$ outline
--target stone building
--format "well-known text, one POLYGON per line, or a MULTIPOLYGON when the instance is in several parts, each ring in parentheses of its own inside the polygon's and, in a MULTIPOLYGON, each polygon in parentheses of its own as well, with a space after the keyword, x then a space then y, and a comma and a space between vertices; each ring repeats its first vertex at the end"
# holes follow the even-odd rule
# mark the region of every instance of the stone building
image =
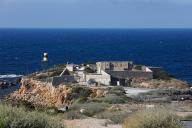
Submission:
POLYGON ((110 61, 106 62, 98 62, 96 63, 97 67, 97 73, 99 74, 103 71, 109 75, 110 75, 111 79, 110 84, 113 85, 118 85, 129 86, 133 80, 137 81, 148 80, 153 79, 153 73, 149 68, 145 66, 141 66, 141 68, 140 70, 136 69, 134 69, 134 66, 132 61, 110 61))
POLYGON ((73 83, 75 82, 81 85, 118 85, 129 86, 132 82, 133 81, 142 81, 149 80, 153 79, 153 72, 146 66, 140 66, 136 68, 132 61, 104 61, 102 62, 97 62, 96 65, 88 65, 80 66, 72 64, 67 65, 65 69, 63 71, 60 76, 53 77, 52 80, 52 84, 57 85, 61 84, 62 83, 73 83))
POLYGON ((96 73, 86 74, 85 76, 85 80, 87 84, 87 85, 91 85, 91 80, 94 84, 95 81, 95 84, 102 85, 100 84, 105 85, 110 85, 111 81, 111 76, 104 71, 100 71, 102 72, 100 74, 96 73))
POLYGON ((102 62, 98 62, 96 63, 97 67, 97 72, 100 73, 101 73, 102 70, 105 71, 107 70, 120 71, 132 70, 133 66, 133 62, 131 61, 104 61, 102 62))

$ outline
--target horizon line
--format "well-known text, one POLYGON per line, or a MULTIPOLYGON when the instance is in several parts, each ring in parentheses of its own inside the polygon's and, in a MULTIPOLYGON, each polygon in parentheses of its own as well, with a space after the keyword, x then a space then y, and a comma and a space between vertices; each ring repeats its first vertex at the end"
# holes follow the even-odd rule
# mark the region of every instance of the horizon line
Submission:
POLYGON ((192 27, 0 27, 0 29, 192 29, 192 27))

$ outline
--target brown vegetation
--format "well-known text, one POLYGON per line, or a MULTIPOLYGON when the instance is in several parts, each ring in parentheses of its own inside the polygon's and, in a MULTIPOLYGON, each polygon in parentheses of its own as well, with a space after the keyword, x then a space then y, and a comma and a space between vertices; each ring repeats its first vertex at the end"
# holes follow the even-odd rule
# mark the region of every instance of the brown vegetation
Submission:
POLYGON ((149 110, 141 111, 134 114, 126 119, 124 123, 123 128, 182 128, 182 124, 179 121, 178 117, 169 111, 164 109, 151 109, 149 110))
POLYGON ((169 80, 157 80, 155 79, 150 81, 146 81, 136 85, 134 85, 138 87, 149 88, 185 88, 189 87, 188 83, 187 82, 172 78, 169 80))

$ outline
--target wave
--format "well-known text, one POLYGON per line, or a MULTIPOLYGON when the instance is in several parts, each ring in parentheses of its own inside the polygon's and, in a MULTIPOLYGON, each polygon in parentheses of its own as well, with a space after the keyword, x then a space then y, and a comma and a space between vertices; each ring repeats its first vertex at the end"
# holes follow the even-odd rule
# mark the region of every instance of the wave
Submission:
POLYGON ((8 75, 0 75, 0 79, 15 78, 19 78, 23 76, 23 75, 10 74, 6 74, 8 75))
POLYGON ((19 82, 22 78, 24 76, 20 75, 12 74, 9 74, 5 75, 0 75, 0 82, 6 82, 15 84, 19 82))

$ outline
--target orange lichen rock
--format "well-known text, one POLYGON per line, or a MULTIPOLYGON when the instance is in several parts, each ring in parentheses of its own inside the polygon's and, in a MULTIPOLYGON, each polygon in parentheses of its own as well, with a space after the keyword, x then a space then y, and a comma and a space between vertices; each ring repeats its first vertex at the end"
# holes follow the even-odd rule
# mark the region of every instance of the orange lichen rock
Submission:
POLYGON ((30 79, 26 79, 21 81, 22 84, 19 90, 11 94, 10 97, 11 99, 22 100, 30 102, 34 104, 51 107, 61 107, 65 105, 68 101, 65 99, 70 92, 72 87, 65 85, 60 86, 56 87, 53 87, 51 84, 38 81, 30 79))
MULTIPOLYGON (((21 86, 19 90, 11 94, 9 98, 12 99, 19 101, 26 101, 31 103, 35 105, 37 105, 49 107, 56 107, 58 108, 63 107, 63 106, 72 104, 76 99, 73 97, 72 90, 75 86, 66 85, 62 85, 55 87, 50 84, 51 83, 42 82, 31 79, 23 79, 21 83, 21 86)), ((100 97, 105 96, 106 92, 106 90, 101 89, 97 88, 99 89, 88 88, 91 92, 90 96, 87 97, 89 98, 100 97)), ((86 88, 88 87, 84 87, 82 88, 86 88)))

